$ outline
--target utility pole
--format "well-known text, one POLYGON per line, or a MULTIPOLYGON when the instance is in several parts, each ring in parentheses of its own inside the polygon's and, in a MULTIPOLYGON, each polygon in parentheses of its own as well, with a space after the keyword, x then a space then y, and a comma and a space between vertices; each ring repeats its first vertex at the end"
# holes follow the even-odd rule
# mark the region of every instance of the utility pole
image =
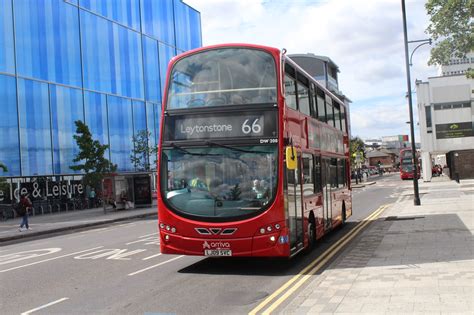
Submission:
POLYGON ((405 52, 406 66, 407 80, 408 96, 409 108, 410 126, 411 144, 412 152, 413 174, 414 198, 414 205, 417 206, 421 204, 419 195, 418 180, 418 170, 416 154, 415 138, 413 118, 412 97, 411 92, 411 88, 410 67, 408 45, 407 32, 406 15, 405 4, 405 0, 401 0, 403 20, 404 40, 405 52))

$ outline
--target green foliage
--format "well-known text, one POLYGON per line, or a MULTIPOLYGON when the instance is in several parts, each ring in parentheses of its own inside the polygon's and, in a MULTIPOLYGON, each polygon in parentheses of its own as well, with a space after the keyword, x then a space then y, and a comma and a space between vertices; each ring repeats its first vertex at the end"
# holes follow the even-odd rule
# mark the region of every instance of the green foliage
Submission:
POLYGON ((362 139, 358 137, 352 137, 350 143, 350 151, 351 165, 355 165, 355 153, 361 152, 362 154, 363 159, 365 160, 366 156, 365 149, 365 145, 362 139))
POLYGON ((93 139, 89 129, 87 125, 81 121, 75 121, 76 129, 76 135, 73 136, 80 150, 72 162, 76 163, 80 163, 70 167, 72 170, 84 172, 84 184, 100 190, 100 183, 105 174, 115 172, 118 167, 103 156, 109 147, 108 145, 103 145, 98 141, 93 139))
POLYGON ((0 163, 0 170, 2 170, 4 172, 8 172, 8 169, 6 165, 1 162, 0 163))
POLYGON ((139 171, 148 171, 156 169, 157 148, 149 146, 149 140, 152 134, 146 130, 141 130, 136 133, 133 137, 133 142, 134 148, 130 157, 131 161, 135 168, 139 171), (150 163, 150 157, 152 157, 152 163, 150 163))
MULTIPOLYGON (((430 65, 436 64, 440 65, 445 64, 453 57, 464 58, 466 54, 474 50, 474 32, 473 27, 474 5, 474 0, 428 0, 425 6, 427 13, 430 17, 430 23, 427 29, 428 33, 435 42, 435 46, 431 51, 431 57, 429 61, 430 65)), ((474 75, 472 68, 467 76, 474 75)))

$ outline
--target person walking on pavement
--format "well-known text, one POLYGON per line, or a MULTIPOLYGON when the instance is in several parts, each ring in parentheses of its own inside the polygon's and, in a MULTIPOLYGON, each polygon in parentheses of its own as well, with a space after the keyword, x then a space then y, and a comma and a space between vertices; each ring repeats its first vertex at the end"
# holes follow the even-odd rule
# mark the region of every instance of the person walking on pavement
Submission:
POLYGON ((22 220, 19 229, 20 232, 23 231, 23 226, 25 226, 26 230, 30 230, 29 226, 28 217, 28 212, 30 208, 31 210, 32 204, 27 194, 23 193, 21 196, 18 208, 18 215, 22 216, 22 220))

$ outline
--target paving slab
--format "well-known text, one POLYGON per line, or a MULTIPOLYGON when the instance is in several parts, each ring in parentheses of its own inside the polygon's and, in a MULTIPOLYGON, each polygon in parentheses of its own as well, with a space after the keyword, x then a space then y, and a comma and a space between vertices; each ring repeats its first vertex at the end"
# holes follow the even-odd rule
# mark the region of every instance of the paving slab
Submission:
POLYGON ((443 314, 447 313, 474 314, 474 192, 474 180, 465 180, 460 183, 442 178, 429 182, 420 182, 420 189, 423 193, 420 206, 413 206, 413 200, 403 197, 412 193, 408 190, 402 193, 398 201, 386 209, 377 220, 372 223, 322 273, 312 276, 309 284, 295 294, 294 298, 280 312, 286 314, 344 313, 357 314, 404 314, 409 313, 424 314, 443 314), (338 293, 331 295, 323 295, 321 289, 338 293))

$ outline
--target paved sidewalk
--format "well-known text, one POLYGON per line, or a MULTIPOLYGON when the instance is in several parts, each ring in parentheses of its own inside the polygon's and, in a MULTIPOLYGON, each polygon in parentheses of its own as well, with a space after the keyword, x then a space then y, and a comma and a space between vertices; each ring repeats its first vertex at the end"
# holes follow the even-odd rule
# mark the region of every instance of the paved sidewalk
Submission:
POLYGON ((287 314, 361 313, 366 314, 404 314, 408 313, 433 314, 449 313, 464 314, 474 314, 474 248, 473 244, 474 220, 474 180, 462 180, 459 185, 454 181, 434 180, 429 183, 420 182, 421 206, 413 206, 413 190, 412 186, 401 195, 397 203, 391 206, 359 236, 345 250, 327 269, 320 274, 314 275, 309 282, 280 313, 287 314))
POLYGON ((41 235, 57 233, 69 230, 78 229, 132 219, 158 215, 156 205, 152 207, 148 208, 139 208, 127 210, 118 210, 108 209, 105 214, 103 208, 98 208, 65 212, 34 216, 30 216, 29 221, 31 230, 20 232, 18 230, 21 218, 10 219, 6 221, 0 222, 0 246, 9 243, 23 241, 30 238, 37 237, 41 235))

